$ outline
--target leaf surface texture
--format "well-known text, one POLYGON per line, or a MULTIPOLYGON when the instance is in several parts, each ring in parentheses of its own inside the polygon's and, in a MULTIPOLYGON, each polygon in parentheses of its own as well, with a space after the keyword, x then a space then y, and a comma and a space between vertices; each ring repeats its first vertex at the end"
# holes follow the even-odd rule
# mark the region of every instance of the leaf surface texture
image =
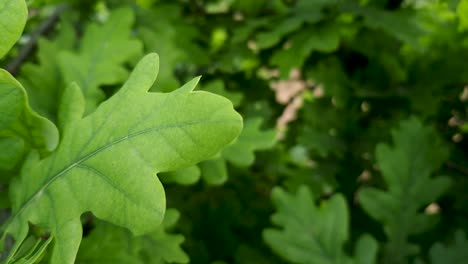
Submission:
MULTIPOLYGON (((16 242, 11 254, 15 252, 28 233, 28 221, 49 230, 55 241, 55 245, 52 256, 52 263, 73 263, 82 235, 80 216, 83 212, 91 212, 98 218, 129 229, 137 235, 151 231, 161 222, 165 208, 164 190, 155 173, 174 170, 194 164, 213 155, 237 137, 242 127, 242 119, 235 111, 228 100, 216 95, 204 92, 192 92, 198 80, 193 80, 174 92, 166 94, 146 92, 154 82, 158 71, 159 60, 157 54, 150 54, 140 61, 124 86, 111 98, 104 103, 92 114, 82 118, 84 106, 68 109, 70 120, 64 127, 64 132, 57 150, 47 158, 40 161, 36 155, 32 154, 22 169, 21 177, 11 185, 12 216, 3 227, 2 231, 13 236, 16 242)), ((78 93, 70 92, 68 97, 71 101, 82 102, 73 99, 78 93)))

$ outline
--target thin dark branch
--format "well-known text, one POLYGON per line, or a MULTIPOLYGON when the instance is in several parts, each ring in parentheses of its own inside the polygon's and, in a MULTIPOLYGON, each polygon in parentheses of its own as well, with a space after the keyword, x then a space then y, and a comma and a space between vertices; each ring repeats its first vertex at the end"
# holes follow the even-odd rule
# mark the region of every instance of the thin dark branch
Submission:
POLYGON ((33 52, 40 37, 44 35, 54 28, 61 14, 61 13, 65 11, 68 5, 66 4, 61 4, 55 9, 51 16, 41 23, 39 27, 32 33, 30 38, 26 45, 23 46, 18 55, 9 62, 6 66, 6 70, 10 72, 12 75, 16 75, 21 65, 31 54, 33 52))
POLYGON ((451 161, 447 161, 449 162, 446 162, 447 167, 454 170, 458 171, 460 173, 465 174, 463 175, 468 176, 468 168, 465 167, 457 164, 451 161))

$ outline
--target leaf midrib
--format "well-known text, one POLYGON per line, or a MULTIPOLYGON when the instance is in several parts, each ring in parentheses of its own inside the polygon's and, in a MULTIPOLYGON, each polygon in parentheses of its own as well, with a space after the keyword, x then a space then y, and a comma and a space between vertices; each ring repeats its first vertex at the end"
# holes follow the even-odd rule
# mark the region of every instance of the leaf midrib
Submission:
MULTIPOLYGON (((236 123, 239 121, 235 120, 225 121, 203 121, 185 122, 181 124, 176 124, 160 127, 154 127, 132 133, 118 139, 98 148, 80 159, 74 162, 59 172, 49 180, 25 202, 21 208, 11 217, 9 221, 5 226, 5 230, 8 230, 8 226, 12 223, 14 219, 21 215, 24 210, 29 207, 32 202, 40 197, 47 188, 61 176, 65 174, 77 166, 84 162, 90 158, 107 149, 126 140, 142 135, 149 133, 161 131, 166 129, 179 128, 205 123, 213 124, 220 123, 236 123)), ((5 232, 3 235, 7 234, 5 232)))

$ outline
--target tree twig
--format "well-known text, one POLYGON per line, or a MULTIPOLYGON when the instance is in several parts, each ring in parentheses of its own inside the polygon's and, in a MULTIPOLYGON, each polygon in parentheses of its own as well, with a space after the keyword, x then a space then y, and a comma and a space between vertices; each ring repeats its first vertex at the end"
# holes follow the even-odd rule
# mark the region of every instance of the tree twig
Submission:
POLYGON ((455 170, 465 175, 466 176, 468 176, 468 168, 461 166, 451 161, 447 161, 446 164, 448 168, 455 170))
POLYGON ((18 55, 9 62, 6 66, 6 70, 9 71, 12 75, 16 75, 21 65, 31 54, 33 52, 40 37, 48 32, 53 29, 57 22, 62 12, 66 10, 68 6, 67 4, 61 4, 55 9, 51 16, 41 23, 37 29, 32 33, 30 38, 28 42, 23 46, 18 55))

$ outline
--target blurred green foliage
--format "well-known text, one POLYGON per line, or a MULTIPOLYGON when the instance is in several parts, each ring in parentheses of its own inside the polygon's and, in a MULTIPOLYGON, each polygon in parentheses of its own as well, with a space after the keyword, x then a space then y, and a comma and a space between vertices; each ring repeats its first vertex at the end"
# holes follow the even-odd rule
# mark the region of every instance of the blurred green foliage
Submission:
MULTIPOLYGON (((125 230, 102 222, 91 216, 84 223, 85 233, 76 263, 90 263, 89 256, 99 257, 101 263, 145 263, 243 263, 466 263, 468 201, 468 107, 468 0, 256 0, 143 0, 139 1, 121 0, 95 1, 67 1, 67 7, 54 27, 38 40, 37 48, 22 65, 17 76, 28 92, 33 109, 53 121, 57 121, 58 103, 69 81, 77 81, 84 90, 89 114, 103 100, 111 96, 128 76, 129 71, 143 54, 157 51, 162 59, 159 76, 151 91, 164 92, 172 91, 196 75, 202 75, 200 89, 227 97, 244 117, 245 127, 239 139, 212 159, 178 171, 161 174, 169 208, 176 208, 180 214, 172 210, 166 217, 168 222, 155 233, 136 239, 125 230), (167 228, 178 235, 167 234, 167 228)), ((29 1, 30 17, 21 41, 0 62, 0 66, 7 67, 34 34, 36 29, 62 1, 29 1)), ((17 143, 0 141, 0 145, 14 152, 23 151, 17 143)), ((14 175, 20 168, 0 166, 2 174, 14 175)), ((0 164, 11 162, 17 156, 0 154, 0 164)), ((2 207, 9 207, 7 196, 1 193, 2 207)))

